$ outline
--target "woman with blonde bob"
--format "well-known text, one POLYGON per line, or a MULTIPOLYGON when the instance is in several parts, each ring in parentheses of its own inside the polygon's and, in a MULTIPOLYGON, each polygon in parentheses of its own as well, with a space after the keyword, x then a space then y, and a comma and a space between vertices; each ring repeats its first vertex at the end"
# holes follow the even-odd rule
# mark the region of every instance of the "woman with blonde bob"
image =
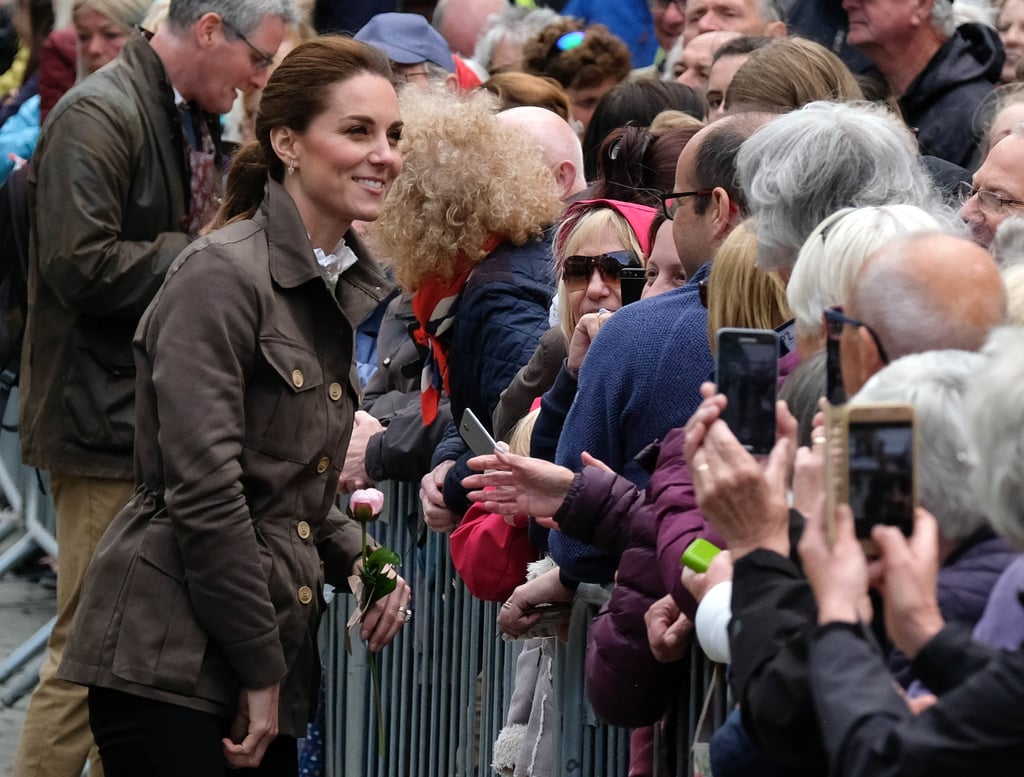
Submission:
POLYGON ((724 109, 730 113, 753 110, 786 112, 818 100, 843 101, 859 101, 865 98, 855 78, 843 62, 825 47, 813 41, 797 37, 775 40, 752 53, 736 73, 727 90, 724 101, 724 109))
MULTIPOLYGON (((455 420, 470 408, 488 429, 501 392, 530 357, 548 326, 548 307, 555 291, 549 238, 544 233, 563 210, 554 178, 532 140, 495 118, 495 98, 484 91, 458 95, 442 91, 403 90, 401 106, 406 128, 401 145, 405 168, 392 187, 376 237, 383 254, 392 257, 395 277, 413 296, 412 306, 419 325, 414 338, 428 349, 421 409, 426 423, 433 421, 442 391, 449 395, 455 420)), ((459 481, 470 473, 464 462, 471 456, 453 425, 434 453, 435 468, 420 482, 425 521, 434 530, 450 531, 470 504, 459 481)))

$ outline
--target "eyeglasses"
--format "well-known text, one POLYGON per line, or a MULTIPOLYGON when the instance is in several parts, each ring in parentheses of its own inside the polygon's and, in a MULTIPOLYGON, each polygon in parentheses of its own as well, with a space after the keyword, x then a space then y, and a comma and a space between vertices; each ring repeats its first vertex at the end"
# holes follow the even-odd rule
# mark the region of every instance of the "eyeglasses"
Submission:
POLYGON ((567 291, 577 291, 586 288, 595 269, 606 282, 618 282, 623 267, 640 267, 640 260, 636 253, 630 250, 624 250, 602 254, 597 256, 574 255, 565 259, 562 269, 562 278, 567 291))
POLYGON ((274 63, 274 55, 266 52, 256 46, 243 34, 239 30, 222 18, 221 19, 223 26, 239 39, 245 43, 257 58, 252 61, 257 70, 261 71, 269 69, 274 63))
POLYGON ((983 210, 993 213, 1001 212, 1005 207, 1024 207, 1024 201, 1003 197, 993 192, 977 188, 966 182, 962 182, 959 188, 959 192, 962 203, 966 203, 969 199, 976 197, 978 206, 983 210))
POLYGON ((409 70, 403 71, 397 68, 393 68, 393 81, 397 84, 404 84, 416 79, 421 79, 428 80, 430 75, 425 69, 415 70, 409 70))
POLYGON ((673 220, 681 204, 681 200, 689 197, 702 196, 707 196, 711 194, 713 190, 709 189, 703 189, 694 191, 682 192, 665 193, 659 195, 662 212, 666 219, 673 220))
POLYGON ((877 333, 867 324, 844 314, 842 305, 835 305, 824 310, 823 314, 829 339, 838 340, 842 333, 843 326, 848 325, 853 327, 866 329, 872 338, 878 351, 879 357, 884 364, 889 364, 889 357, 877 333))

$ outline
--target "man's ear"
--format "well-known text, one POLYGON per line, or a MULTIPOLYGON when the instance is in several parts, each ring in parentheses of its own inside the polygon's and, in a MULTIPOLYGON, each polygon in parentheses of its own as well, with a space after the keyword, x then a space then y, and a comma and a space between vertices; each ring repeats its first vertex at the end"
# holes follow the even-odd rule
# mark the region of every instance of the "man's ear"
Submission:
POLYGON ((781 38, 788 36, 788 31, 786 23, 782 21, 775 21, 765 25, 763 35, 768 37, 781 38))
POLYGON ((562 198, 565 199, 570 195, 570 191, 576 179, 577 172, 574 164, 568 160, 563 160, 552 170, 556 181, 557 186, 562 198))
POLYGON ((196 43, 200 49, 209 48, 214 43, 215 35, 218 31, 222 31, 223 25, 223 21, 220 15, 214 12, 208 12, 203 14, 193 27, 196 43))
POLYGON ((725 189, 721 187, 716 187, 712 190, 710 209, 712 217, 712 235, 715 242, 721 242, 737 224, 739 217, 738 205, 732 201, 725 189))
POLYGON ((300 163, 301 148, 300 137, 293 129, 283 126, 271 128, 269 138, 274 152, 282 161, 286 168, 293 166, 298 167, 300 163))
POLYGON ((885 367, 885 363, 882 358, 874 338, 866 326, 861 326, 857 328, 858 345, 860 356, 859 364, 861 371, 861 385, 865 383, 875 374, 885 367))

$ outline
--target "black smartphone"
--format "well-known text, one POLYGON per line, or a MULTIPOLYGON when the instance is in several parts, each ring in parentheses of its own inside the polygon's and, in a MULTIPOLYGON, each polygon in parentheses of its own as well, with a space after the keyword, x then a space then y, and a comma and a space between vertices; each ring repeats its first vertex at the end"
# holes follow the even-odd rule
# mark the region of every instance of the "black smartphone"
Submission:
POLYGON ((496 443, 491 435, 471 410, 467 408, 463 414, 459 426, 460 435, 475 455, 488 455, 494 453, 496 443))
POLYGON ((776 433, 775 407, 778 376, 779 342, 778 334, 772 330, 722 328, 717 334, 716 382, 720 393, 727 397, 728 403, 722 417, 743 446, 753 455, 767 455, 774 445, 776 433))
POLYGON ((906 536, 912 534, 916 496, 915 471, 915 442, 912 405, 880 405, 851 406, 847 413, 846 427, 847 475, 847 501, 853 513, 857 537, 863 540, 869 538, 872 526, 879 523, 898 527, 906 536))
POLYGON ((644 288, 646 284, 646 269, 642 267, 623 267, 620 271, 620 293, 622 305, 624 306, 640 300, 644 288))

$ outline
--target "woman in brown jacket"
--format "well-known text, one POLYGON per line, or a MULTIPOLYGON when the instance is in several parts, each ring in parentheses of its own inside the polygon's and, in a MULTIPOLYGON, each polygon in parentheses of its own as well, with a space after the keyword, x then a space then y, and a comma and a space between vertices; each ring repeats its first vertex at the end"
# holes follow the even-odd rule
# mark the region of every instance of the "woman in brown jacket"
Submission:
MULTIPOLYGON (((354 365, 354 330, 365 314, 387 294, 387 282, 349 230, 352 220, 375 220, 402 161, 397 147, 402 127, 388 63, 375 50, 346 38, 328 37, 301 44, 281 63, 266 87, 256 127, 257 141, 241 149, 231 168, 220 229, 194 243, 176 260, 140 324, 134 343, 137 368, 136 492, 102 539, 89 571, 59 676, 88 686, 91 723, 107 775, 224 775, 225 765, 276 775, 297 774, 295 738, 304 733, 320 671, 316 643, 323 580, 344 588, 361 549, 359 528, 335 508, 337 486, 359 397, 354 365)), ((397 588, 368 612, 361 631, 371 650, 381 650, 408 618, 409 587, 399 578, 397 588)))

